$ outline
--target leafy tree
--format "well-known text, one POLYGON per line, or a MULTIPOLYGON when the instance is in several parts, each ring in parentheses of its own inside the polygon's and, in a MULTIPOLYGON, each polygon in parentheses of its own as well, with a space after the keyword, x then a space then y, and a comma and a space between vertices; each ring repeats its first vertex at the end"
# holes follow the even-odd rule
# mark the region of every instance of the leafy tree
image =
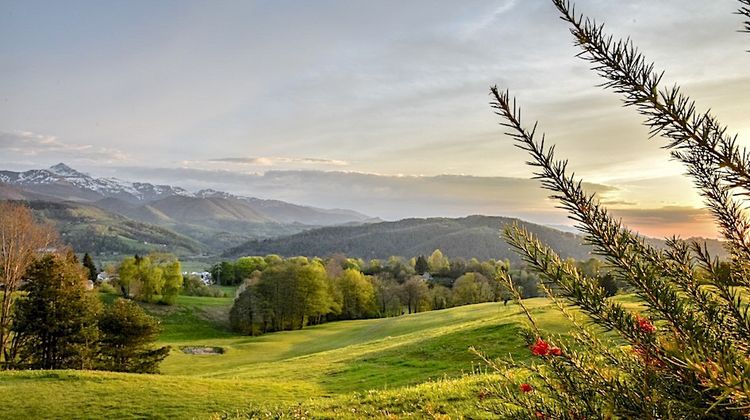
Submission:
POLYGON ((348 269, 337 279, 336 283, 342 294, 342 299, 341 316, 345 319, 356 319, 368 317, 374 312, 375 306, 375 293, 372 285, 359 270, 348 269))
POLYGON ((48 254, 37 259, 26 272, 28 296, 16 303, 13 330, 17 336, 20 362, 36 369, 89 369, 93 367, 98 338, 97 317, 101 310, 101 304, 97 296, 87 292, 84 285, 86 274, 81 266, 71 257, 75 254, 71 252, 66 255, 48 254))
POLYGON ((467 273, 457 279, 453 286, 452 293, 452 304, 457 306, 485 302, 489 302, 495 300, 495 293, 493 288, 490 284, 488 279, 479 273, 467 273))
POLYGON ((84 257, 82 262, 84 267, 88 270, 88 279, 93 282, 97 282, 97 277, 99 273, 93 260, 91 256, 87 253, 85 253, 84 257))
POLYGON ((173 254, 154 253, 146 257, 127 257, 118 265, 118 281, 124 297, 131 297, 142 302, 153 302, 156 297, 160 295, 160 303, 173 304, 183 285, 183 280, 180 263, 173 254))
POLYGON ((212 276, 212 278, 216 280, 216 284, 221 285, 233 285, 237 284, 235 272, 235 267, 233 263, 226 261, 215 264, 209 270, 212 276))
MULTIPOLYGON (((610 298, 596 280, 586 276, 573 264, 564 260, 524 229, 517 227, 506 229, 506 239, 556 290, 544 289, 577 329, 570 339, 545 333, 518 299, 531 324, 526 338, 541 363, 532 365, 519 386, 517 376, 498 390, 507 404, 499 407, 504 418, 744 418, 750 417, 750 320, 745 292, 722 279, 719 263, 708 252, 705 244, 670 238, 665 251, 659 251, 612 217, 594 196, 586 193, 580 180, 568 173, 566 161, 557 159, 553 149, 537 133, 537 124, 528 129, 521 121, 519 110, 508 94, 492 88, 493 105, 519 146, 530 154, 536 176, 570 214, 598 254, 604 256, 616 275, 629 283, 642 300, 646 312, 639 313, 610 298), (566 308, 565 302, 577 306, 599 329, 592 327, 566 308), (598 334, 605 329, 620 336, 613 340, 598 334)), ((677 86, 662 87, 662 75, 627 41, 619 41, 607 35, 601 25, 575 13, 567 0, 552 0, 587 59, 609 87, 624 97, 626 106, 636 107, 653 134, 665 137, 673 158, 685 164, 688 172, 718 224, 731 256, 731 276, 743 289, 750 286, 750 223, 744 211, 750 189, 750 152, 740 147, 735 137, 709 112, 703 113, 677 86)), ((504 362, 502 368, 519 367, 512 362, 504 362)), ((506 283, 513 288, 512 276, 505 276, 506 283)), ((745 6, 740 12, 750 17, 750 11, 745 6)))
POLYGON ((416 259, 414 268, 417 274, 422 275, 429 270, 429 266, 426 258, 422 255, 421 255, 416 259))
POLYGON ((160 294, 165 283, 164 273, 163 268, 153 264, 149 257, 142 257, 140 263, 136 264, 137 270, 137 276, 134 281, 138 282, 138 288, 133 298, 145 302, 152 302, 155 296, 160 294))
POLYGON ((27 268, 32 264, 39 251, 54 246, 57 242, 57 233, 49 226, 36 223, 29 208, 23 204, 5 201, 0 203, 0 287, 3 291, 0 309, 0 360, 9 360, 8 348, 12 319, 13 304, 16 297, 16 293, 26 273, 27 268))
POLYGON ((375 293, 375 296, 377 311, 380 316, 397 316, 402 314, 403 310, 403 306, 400 286, 393 278, 384 278, 379 276, 375 276, 370 279, 375 293))
POLYGON ((429 297, 430 305, 433 310, 437 310, 444 309, 451 307, 452 299, 451 290, 445 286, 437 284, 432 286, 429 290, 429 297))
POLYGON ((243 280, 250 278, 255 271, 263 271, 268 265, 264 258, 256 256, 250 256, 248 257, 242 257, 236 260, 234 264, 234 272, 235 284, 239 284, 243 280))
POLYGON ((166 304, 173 305, 182 288, 184 279, 182 274, 180 262, 175 259, 174 261, 167 262, 162 268, 164 282, 161 292, 161 301, 166 304))
POLYGON ((257 288, 254 286, 245 287, 238 295, 231 309, 229 318, 231 329, 242 334, 252 335, 253 336, 261 332, 259 327, 263 322, 260 310, 261 304, 257 288))
POLYGON ((413 276, 402 285, 403 302, 407 305, 408 314, 415 313, 427 309, 429 304, 429 290, 425 281, 420 276, 413 276))
POLYGON ((99 320, 98 325, 101 335, 98 368, 106 370, 122 372, 145 373, 157 373, 159 364, 169 354, 169 347, 152 348, 153 343, 158 339, 160 330, 158 321, 145 313, 137 303, 123 299, 118 299, 107 308, 99 320))
POLYGON ((443 254, 439 249, 435 249, 428 259, 429 271, 433 274, 440 274, 446 272, 450 269, 450 261, 443 254))

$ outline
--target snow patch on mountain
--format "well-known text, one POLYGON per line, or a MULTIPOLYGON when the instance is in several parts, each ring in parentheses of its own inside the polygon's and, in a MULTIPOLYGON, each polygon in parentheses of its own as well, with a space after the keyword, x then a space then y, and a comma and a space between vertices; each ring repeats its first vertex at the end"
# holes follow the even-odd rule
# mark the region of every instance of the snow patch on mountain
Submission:
POLYGON ((138 202, 147 202, 175 195, 191 197, 195 195, 182 188, 165 185, 154 185, 149 183, 135 182, 129 182, 114 178, 95 178, 90 175, 76 170, 63 163, 59 163, 47 169, 38 169, 22 172, 0 171, 0 182, 24 186, 45 185, 51 185, 58 184, 64 186, 73 186, 91 192, 97 193, 103 197, 113 197, 138 202))

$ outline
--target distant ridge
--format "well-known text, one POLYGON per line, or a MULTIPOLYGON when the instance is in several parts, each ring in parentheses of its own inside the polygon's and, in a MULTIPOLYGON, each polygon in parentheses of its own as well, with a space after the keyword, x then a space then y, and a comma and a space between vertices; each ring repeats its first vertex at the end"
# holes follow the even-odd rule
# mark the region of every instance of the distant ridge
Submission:
MULTIPOLYGON (((585 244, 582 236, 513 218, 475 215, 462 218, 444 218, 406 219, 394 222, 385 222, 354 226, 340 226, 315 229, 284 237, 250 241, 227 251, 223 256, 231 258, 247 255, 278 254, 284 256, 304 255, 310 257, 324 257, 339 253, 352 257, 367 259, 384 259, 394 255, 409 257, 428 255, 436 249, 451 257, 509 260, 515 263, 520 263, 520 257, 502 237, 502 231, 507 225, 517 224, 525 228, 563 257, 584 260, 592 257, 592 247, 585 244)), ((712 255, 723 258, 727 255, 720 241, 690 238, 694 240, 705 241, 712 255)), ((665 241, 646 237, 647 242, 659 249, 665 248, 665 241)))
POLYGON ((225 252, 226 257, 273 254, 288 256, 300 255, 325 257, 336 253, 342 253, 348 256, 369 259, 375 258, 383 259, 395 254, 408 257, 429 254, 437 248, 450 257, 489 259, 508 259, 518 263, 519 257, 501 237, 502 229, 506 226, 516 223, 526 228, 566 258, 587 259, 590 255, 591 247, 582 244, 582 237, 543 226, 512 218, 483 216, 470 216, 463 218, 404 219, 396 222, 385 222, 354 226, 326 227, 307 231, 286 237, 251 241, 225 252))

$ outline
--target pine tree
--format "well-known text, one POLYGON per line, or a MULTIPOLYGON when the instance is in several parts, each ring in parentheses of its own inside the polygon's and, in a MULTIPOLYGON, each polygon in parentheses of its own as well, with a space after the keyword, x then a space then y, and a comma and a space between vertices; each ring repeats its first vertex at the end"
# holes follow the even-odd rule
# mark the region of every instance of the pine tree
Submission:
POLYGON ((88 271, 88 279, 92 281, 92 282, 96 282, 98 274, 99 273, 93 260, 91 256, 86 252, 83 259, 83 265, 88 271))
POLYGON ((30 266, 26 274, 28 281, 28 296, 16 302, 13 330, 19 343, 19 352, 20 364, 39 369, 88 369, 93 368, 98 339, 97 316, 101 310, 101 304, 97 297, 86 291, 84 284, 87 275, 70 253, 66 255, 49 254, 40 258, 30 266))
POLYGON ((112 371, 142 373, 157 373, 160 362, 169 354, 169 347, 152 348, 152 343, 158 339, 160 328, 157 320, 147 314, 136 303, 120 298, 107 308, 99 320, 98 325, 101 332, 101 347, 98 357, 98 368, 112 371))
MULTIPOLYGON (((646 310, 639 313, 611 299, 595 278, 585 277, 575 265, 565 261, 527 231, 517 226, 505 230, 506 239, 543 278, 542 288, 575 327, 570 339, 546 333, 524 306, 509 274, 502 277, 525 311, 530 326, 525 336, 538 363, 527 366, 505 361, 495 365, 508 378, 498 389, 508 403, 501 407, 501 415, 510 418, 745 418, 750 416, 750 315, 745 291, 750 284, 750 224, 743 210, 750 192, 750 155, 712 114, 698 111, 696 105, 676 87, 662 87, 662 76, 629 41, 619 41, 606 34, 602 26, 576 13, 568 0, 552 0, 582 50, 581 55, 605 81, 603 85, 624 97, 626 106, 634 107, 643 117, 652 134, 665 138, 673 158, 683 163, 717 222, 731 257, 729 282, 717 259, 709 255, 705 244, 671 238, 665 251, 657 250, 613 218, 594 196, 585 192, 581 181, 568 172, 567 161, 558 159, 536 127, 523 125, 520 110, 508 94, 492 87, 492 105, 518 146, 530 154, 536 177, 577 223, 589 243, 605 258, 615 277, 628 283, 641 299, 646 310), (613 331, 617 338, 601 335, 605 331, 613 331), (570 305, 578 308, 580 312, 571 311, 570 305)), ((741 0, 740 14, 750 18, 749 0, 741 0)))
POLYGON ((414 269, 415 267, 415 272, 420 275, 422 275, 429 270, 429 266, 426 258, 422 255, 421 255, 416 259, 414 269))

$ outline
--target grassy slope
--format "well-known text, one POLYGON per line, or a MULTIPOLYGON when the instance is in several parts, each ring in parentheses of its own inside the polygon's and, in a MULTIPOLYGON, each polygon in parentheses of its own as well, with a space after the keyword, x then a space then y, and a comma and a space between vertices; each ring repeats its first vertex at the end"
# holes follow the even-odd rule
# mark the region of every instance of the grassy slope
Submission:
MULTIPOLYGON (((230 334, 220 324, 232 299, 181 297, 176 308, 150 307, 162 319, 164 330, 161 342, 176 347, 162 366, 162 375, 137 375, 95 372, 20 372, 0 373, 0 404, 16 416, 27 415, 34 418, 77 417, 134 417, 143 416, 191 418, 205 418, 216 412, 264 413, 268 411, 293 413, 298 403, 304 404, 302 411, 317 416, 358 416, 367 413, 381 416, 402 412, 469 413, 475 417, 486 416, 483 405, 498 403, 489 399, 480 403, 479 395, 492 383, 486 375, 466 375, 478 367, 477 358, 467 350, 472 344, 495 358, 509 354, 522 360, 530 356, 517 334, 522 317, 517 306, 490 303, 385 319, 337 322, 296 331, 276 333, 258 337, 241 337, 230 334), (221 346, 227 350, 223 355, 186 355, 176 348, 189 345, 221 346)), ((527 301, 546 329, 562 332, 567 328, 559 315, 542 298, 527 301)))

